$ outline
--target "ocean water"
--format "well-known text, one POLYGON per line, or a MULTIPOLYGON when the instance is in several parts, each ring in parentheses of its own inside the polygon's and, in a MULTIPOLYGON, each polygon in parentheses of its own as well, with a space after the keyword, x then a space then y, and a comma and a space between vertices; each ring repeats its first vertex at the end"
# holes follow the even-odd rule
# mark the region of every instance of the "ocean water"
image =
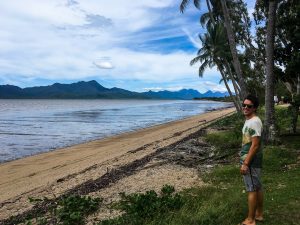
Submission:
POLYGON ((203 113, 209 110, 232 106, 232 103, 227 103, 208 101, 197 101, 159 100, 0 100, 0 163, 72 145, 106 137, 154 125, 176 120, 203 113))

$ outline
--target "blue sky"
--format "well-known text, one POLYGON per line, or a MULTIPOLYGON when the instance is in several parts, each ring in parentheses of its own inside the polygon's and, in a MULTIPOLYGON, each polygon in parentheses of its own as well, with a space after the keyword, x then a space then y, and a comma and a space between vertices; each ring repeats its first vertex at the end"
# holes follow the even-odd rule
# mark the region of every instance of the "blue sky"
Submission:
MULTIPOLYGON (((0 1, 0 84, 10 84, 25 87, 50 85, 56 82, 67 83, 95 80, 107 88, 116 87, 139 92, 151 90, 178 90, 184 88, 193 88, 203 93, 208 90, 219 91, 226 91, 224 84, 219 84, 220 74, 215 68, 206 70, 202 79, 198 77, 198 69, 199 65, 191 67, 189 63, 201 45, 197 40, 198 34, 205 33, 199 23, 199 17, 206 9, 204 3, 199 11, 191 4, 183 15, 179 11, 180 0, 143 0, 139 1, 119 0, 25 0, 0 1)), ((248 1, 251 13, 254 0, 248 1)))

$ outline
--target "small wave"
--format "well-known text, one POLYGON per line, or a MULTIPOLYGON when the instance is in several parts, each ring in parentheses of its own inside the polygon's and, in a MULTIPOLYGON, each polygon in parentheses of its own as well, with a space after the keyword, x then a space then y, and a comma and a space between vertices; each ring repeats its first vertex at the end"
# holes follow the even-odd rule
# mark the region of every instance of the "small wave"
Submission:
POLYGON ((39 134, 22 133, 14 133, 0 132, 0 134, 5 135, 9 135, 24 136, 45 136, 58 137, 62 135, 53 135, 39 134))

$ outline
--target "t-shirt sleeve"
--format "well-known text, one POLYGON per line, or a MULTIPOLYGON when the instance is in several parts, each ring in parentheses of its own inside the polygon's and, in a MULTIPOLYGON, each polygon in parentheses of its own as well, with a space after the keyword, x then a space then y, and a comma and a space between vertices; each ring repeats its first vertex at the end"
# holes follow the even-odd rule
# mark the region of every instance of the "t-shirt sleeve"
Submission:
POLYGON ((252 136, 250 137, 261 136, 262 130, 262 124, 258 121, 254 121, 250 124, 249 125, 250 130, 249 128, 250 131, 251 129, 250 136, 252 136))

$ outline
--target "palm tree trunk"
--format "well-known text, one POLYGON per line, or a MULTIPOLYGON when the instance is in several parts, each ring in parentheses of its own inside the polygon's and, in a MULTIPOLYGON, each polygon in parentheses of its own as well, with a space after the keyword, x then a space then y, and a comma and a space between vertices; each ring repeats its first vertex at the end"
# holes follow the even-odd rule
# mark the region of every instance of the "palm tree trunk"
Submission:
POLYGON ((299 105, 295 104, 292 104, 291 109, 291 129, 294 134, 297 132, 297 125, 298 117, 299 109, 299 105))
POLYGON ((229 62, 225 59, 225 65, 226 67, 231 80, 236 94, 240 107, 241 107, 241 100, 242 96, 241 95, 241 91, 236 82, 231 70, 229 62))
POLYGON ((237 112, 241 113, 241 108, 240 108, 235 96, 233 95, 229 86, 226 79, 226 75, 225 75, 223 70, 219 63, 217 63, 217 66, 220 72, 222 77, 227 90, 230 96, 233 101, 236 108, 237 112))
POLYGON ((235 79, 233 79, 233 82, 234 86, 237 90, 237 94, 239 95, 239 99, 242 99, 241 90, 237 83, 235 79))
POLYGON ((233 64, 236 74, 237 74, 238 82, 241 88, 241 93, 243 97, 244 98, 248 93, 247 87, 245 83, 245 81, 242 75, 241 65, 237 55, 236 44, 234 35, 231 22, 230 17, 227 6, 226 5, 226 0, 221 0, 222 10, 224 16, 225 22, 225 26, 231 52, 233 60, 233 64))
POLYGON ((296 92, 295 97, 294 97, 291 105, 292 119, 291 123, 292 125, 292 129, 293 133, 296 133, 297 131, 297 124, 299 111, 300 103, 299 101, 300 97, 300 76, 298 75, 297 79, 296 92))
POLYGON ((232 71, 233 70, 229 69, 230 73, 231 76, 233 80, 232 79, 233 84, 236 89, 239 96, 239 99, 242 99, 241 90, 238 83, 237 82, 234 77, 232 73, 232 71))
POLYGON ((275 28, 276 10, 277 4, 276 0, 274 0, 269 2, 268 17, 267 23, 266 44, 266 78, 265 101, 265 111, 264 134, 264 138, 267 143, 275 143, 277 136, 277 132, 275 126, 275 120, 274 97, 274 80, 275 82, 274 75, 274 50, 275 28))
POLYGON ((297 83, 297 95, 300 95, 300 77, 298 74, 297 83))

